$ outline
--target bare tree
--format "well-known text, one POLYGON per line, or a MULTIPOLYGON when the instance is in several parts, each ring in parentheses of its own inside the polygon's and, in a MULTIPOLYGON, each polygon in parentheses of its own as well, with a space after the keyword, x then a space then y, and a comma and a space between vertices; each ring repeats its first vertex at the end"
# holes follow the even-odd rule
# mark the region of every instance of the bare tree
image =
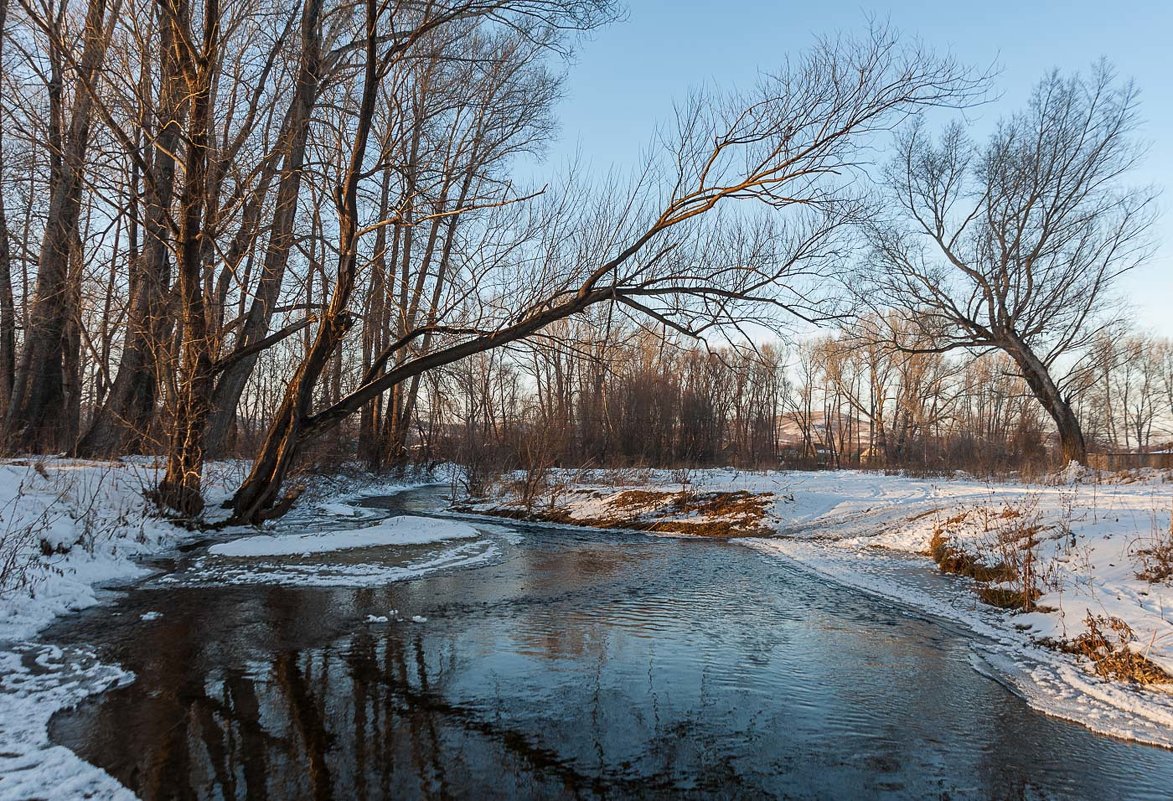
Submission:
MULTIPOLYGON (((16 350, 16 322, 12 280, 10 238, 3 190, 6 167, 3 144, 4 121, 2 108, 0 108, 0 420, 4 420, 7 414, 14 381, 16 350)), ((6 25, 9 0, 0 0, 0 69, 4 68, 4 46, 6 38, 6 25)))
POLYGON ((1086 461, 1085 439, 1060 370, 1102 326, 1110 309, 1112 284, 1119 275, 1141 263, 1149 252, 1148 232, 1153 220, 1154 192, 1122 186, 1122 180, 1141 155, 1132 137, 1137 124, 1137 94, 1131 84, 1119 84, 1108 67, 1100 64, 1089 77, 1050 75, 1037 86, 1025 111, 1003 120, 984 147, 973 144, 960 124, 951 126, 935 144, 920 125, 901 138, 898 157, 888 169, 888 202, 901 213, 897 220, 879 219, 868 227, 872 249, 863 294, 870 305, 897 309, 911 326, 877 333, 903 349, 944 351, 959 348, 998 348, 1010 356, 1033 394, 1057 426, 1064 460, 1086 461), (928 347, 900 336, 901 330, 932 342, 928 347))
MULTIPOLYGON (((339 342, 336 333, 318 341, 296 377, 248 477, 233 500, 235 520, 256 522, 280 504, 280 490, 305 441, 335 426, 383 392, 426 371, 529 337, 551 324, 600 303, 617 303, 683 334, 697 335, 729 321, 761 319, 763 309, 809 315, 818 313, 808 296, 786 291, 803 277, 827 271, 837 255, 835 235, 853 218, 855 204, 835 177, 853 170, 868 136, 891 126, 922 104, 953 101, 974 87, 955 65, 899 45, 886 31, 873 31, 868 39, 825 42, 795 66, 763 80, 755 95, 722 101, 702 98, 680 111, 679 137, 669 151, 671 164, 662 183, 654 171, 646 172, 631 200, 616 208, 612 188, 605 187, 600 203, 585 203, 573 192, 542 227, 543 237, 513 269, 501 295, 485 299, 478 317, 459 326, 416 325, 382 352, 355 390, 324 409, 313 411, 304 384, 317 378, 308 368, 339 342), (770 219, 709 213, 729 199, 753 199, 785 214, 770 219), (429 332, 450 337, 445 344, 378 373, 395 354, 429 332), (703 226, 702 217, 722 225, 703 226)), ((321 322, 323 332, 342 323, 354 269, 349 256, 340 263, 332 305, 342 306, 321 322)), ((354 247, 344 238, 343 254, 354 247)))
POLYGON ((114 0, 108 9, 106 0, 89 0, 83 25, 81 56, 75 56, 64 28, 63 14, 42 13, 26 1, 23 7, 48 39, 51 69, 49 142, 51 170, 48 215, 39 252, 36 291, 5 421, 5 445, 9 451, 49 452, 66 448, 68 427, 66 410, 67 332, 73 310, 70 304, 76 289, 71 283, 70 256, 78 237, 77 228, 81 212, 85 170, 93 115, 93 95, 88 89, 102 65, 113 25, 117 19, 122 0, 114 0), (71 108, 66 112, 62 74, 68 65, 76 75, 71 108))

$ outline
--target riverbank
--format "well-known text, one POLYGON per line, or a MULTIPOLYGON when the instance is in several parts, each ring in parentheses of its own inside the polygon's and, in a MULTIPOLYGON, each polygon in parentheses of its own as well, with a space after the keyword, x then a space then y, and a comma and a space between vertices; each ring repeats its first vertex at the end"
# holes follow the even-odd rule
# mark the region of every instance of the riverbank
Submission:
MULTIPOLYGON (((174 524, 159 516, 144 494, 157 483, 161 468, 152 458, 100 461, 52 458, 0 461, 0 645, 29 638, 59 615, 98 604, 104 584, 125 582, 152 572, 142 561, 176 547, 189 539, 206 537, 206 532, 174 524)), ((358 471, 311 475, 295 509, 283 521, 275 521, 265 529, 287 524, 310 513, 343 518, 359 513, 345 501, 365 495, 391 493, 418 486, 420 482, 391 482, 385 477, 358 471)), ((203 480, 209 518, 225 513, 220 507, 247 474, 247 461, 220 461, 208 463, 203 480)), ((223 533, 256 533, 254 528, 243 527, 223 533)))
MULTIPOLYGON (((816 473, 709 471, 586 471, 558 473, 550 495, 535 495, 536 507, 562 524, 600 523, 663 535, 725 539, 756 550, 764 560, 783 559, 823 578, 899 604, 971 634, 973 667, 1011 688, 1036 709, 1103 734, 1173 748, 1173 695, 1161 683, 1145 685, 1098 673, 1096 660, 1057 647, 1091 633, 1086 620, 1103 620, 1100 646, 1119 655, 1123 645, 1160 671, 1173 669, 1170 584, 1161 570, 1173 483, 1158 473, 1112 476, 1069 471, 1042 484, 991 484, 962 477, 925 479, 857 472, 816 473), (1030 599, 1024 604, 991 605, 982 599, 1030 599), (944 575, 937 563, 967 575, 944 575)), ((45 787, 66 788, 68 797, 130 798, 112 777, 47 739, 46 725, 54 712, 135 679, 124 668, 104 663, 85 645, 65 649, 31 640, 36 631, 59 615, 101 602, 105 583, 148 574, 142 562, 207 537, 154 518, 141 493, 156 477, 151 463, 49 461, 0 464, 0 500, 8 545, 4 562, 29 567, 27 583, 6 596, 0 621, 6 642, 0 652, 0 799, 33 797, 45 787)), ((188 557, 187 578, 213 587, 233 583, 323 587, 315 560, 262 571, 249 559, 297 558, 320 551, 385 543, 474 542, 457 524, 446 523, 440 531, 406 529, 393 518, 363 529, 361 538, 338 530, 373 523, 381 514, 345 502, 361 495, 388 494, 406 487, 363 476, 319 477, 291 514, 268 532, 218 532, 216 540, 253 535, 188 557), (242 562, 236 580, 223 566, 232 559, 242 562)), ((382 565, 359 582, 354 563, 339 559, 329 586, 384 587, 420 572, 382 565)), ((219 462, 208 474, 210 502, 228 496, 244 465, 219 462)), ((110 626, 155 626, 151 609, 110 626)), ((447 559, 440 566, 463 567, 490 562, 488 550, 473 559, 447 559)), ((563 578, 586 582, 598 565, 593 561, 563 578)), ((749 606, 762 602, 761 588, 744 599, 749 606)), ((492 501, 470 507, 471 512, 494 511, 492 501)), ((514 502, 512 518, 528 514, 514 502)), ((385 608, 371 613, 391 619, 385 608)))
MULTIPOLYGON (((994 671, 1037 708, 1112 735, 1173 747, 1173 527, 1173 474, 1147 471, 1109 475, 1073 468, 1037 483, 983 482, 963 476, 929 479, 857 471, 749 473, 731 470, 561 472, 550 481, 553 490, 534 494, 535 516, 588 525, 601 517, 622 528, 626 497, 735 496, 761 510, 752 527, 769 529, 769 533, 738 540, 766 554, 784 557, 840 583, 897 600, 970 629, 997 645, 986 657, 994 671)), ((478 511, 522 517, 521 505, 507 483, 501 497, 478 505, 478 511)), ((646 530, 657 517, 655 509, 634 517, 646 530)), ((718 514, 703 521, 711 529, 722 522, 718 514)), ((658 510, 671 519, 671 504, 658 510)))
MULTIPOLYGON (((88 647, 61 648, 35 641, 37 633, 61 616, 91 607, 113 596, 106 585, 123 585, 157 572, 145 564, 207 534, 176 525, 157 516, 143 493, 157 482, 159 467, 153 460, 92 461, 52 458, 0 461, 0 801, 45 797, 131 800, 133 795, 105 772, 48 740, 48 721, 59 710, 74 707, 88 697, 135 680, 132 673, 103 661, 88 647)), ((366 494, 392 494, 415 485, 389 483, 383 478, 357 472, 314 476, 283 527, 314 516, 339 520, 362 513, 344 501, 366 494)), ((222 461, 209 464, 205 474, 205 495, 210 510, 216 510, 245 476, 247 462, 222 461)), ((224 534, 255 532, 254 528, 224 534)))

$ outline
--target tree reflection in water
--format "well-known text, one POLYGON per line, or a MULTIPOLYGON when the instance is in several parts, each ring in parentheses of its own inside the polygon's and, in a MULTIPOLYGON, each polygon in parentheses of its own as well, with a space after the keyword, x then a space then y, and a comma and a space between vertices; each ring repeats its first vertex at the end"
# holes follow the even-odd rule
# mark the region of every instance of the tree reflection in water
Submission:
POLYGON ((1044 717, 973 669, 971 639, 736 545, 541 530, 512 545, 500 563, 372 589, 186 586, 135 590, 115 607, 85 611, 45 634, 52 641, 97 644, 103 659, 135 671, 137 681, 54 718, 52 738, 109 772, 145 799, 202 799, 681 798, 1165 798, 1173 773, 1173 753, 1097 737, 1081 727, 1044 717), (366 615, 394 608, 425 614, 429 622, 364 625, 366 615), (125 625, 150 609, 163 615, 149 626, 125 625))

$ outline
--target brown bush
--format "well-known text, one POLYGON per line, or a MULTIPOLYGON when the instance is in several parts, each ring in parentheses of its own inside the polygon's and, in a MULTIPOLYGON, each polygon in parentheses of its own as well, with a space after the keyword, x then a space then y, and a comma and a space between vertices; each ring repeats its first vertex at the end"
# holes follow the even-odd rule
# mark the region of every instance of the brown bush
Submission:
POLYGON ((1138 639, 1126 621, 1114 616, 1095 616, 1089 610, 1085 619, 1086 631, 1074 639, 1066 649, 1091 661, 1097 674, 1105 678, 1120 680, 1141 684, 1164 684, 1173 682, 1173 677, 1130 646, 1138 639))

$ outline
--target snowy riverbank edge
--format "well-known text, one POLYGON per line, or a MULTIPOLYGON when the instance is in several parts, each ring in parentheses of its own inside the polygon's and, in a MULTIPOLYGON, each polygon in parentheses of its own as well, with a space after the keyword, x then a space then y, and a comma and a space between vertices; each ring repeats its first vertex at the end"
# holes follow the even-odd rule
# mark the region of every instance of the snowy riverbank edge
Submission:
MULTIPOLYGON (((57 711, 75 706, 86 698, 132 681, 134 676, 118 666, 103 663, 87 648, 64 649, 35 640, 37 633, 60 616, 98 604, 114 592, 105 587, 121 585, 152 573, 142 562, 206 534, 176 526, 154 515, 142 492, 157 480, 157 465, 151 459, 131 459, 112 462, 50 458, 0 461, 0 569, 24 572, 24 582, 9 585, 0 600, 0 801, 47 797, 121 801, 136 797, 107 773, 48 740, 48 722, 57 711)), ((281 525, 296 525, 300 516, 320 515, 366 517, 363 511, 347 504, 363 497, 394 494, 428 482, 389 483, 386 478, 357 472, 314 476, 298 504, 281 525)), ((210 463, 205 474, 205 494, 211 511, 226 499, 245 473, 246 462, 210 463)))
MULTIPOLYGON (((554 471, 548 482, 553 489, 533 502, 562 510, 566 519, 588 521, 627 507, 624 496, 650 491, 686 493, 742 492, 771 495, 764 522, 774 535, 734 539, 770 557, 785 559, 842 585, 896 602, 919 613, 960 626, 974 634, 975 667, 1013 690, 1039 711, 1080 724, 1105 735, 1173 748, 1173 685, 1141 687, 1096 675, 1089 662, 1052 646, 1072 642, 1086 631, 1086 617, 1125 622, 1136 635, 1131 647, 1156 666, 1173 675, 1173 587, 1168 579, 1154 582, 1136 575, 1146 569, 1146 553, 1173 539, 1170 516, 1173 499, 1173 473, 1146 471, 1108 475, 1072 467, 1036 482, 985 482, 960 474, 948 477, 918 478, 872 471, 750 472, 727 469, 554 471), (982 564, 997 564, 1023 533, 1029 534, 1038 595, 1034 612, 1011 611, 980 603, 973 579, 942 574, 929 554, 936 540, 982 564)), ((486 506, 517 507, 507 483, 486 506)), ((1015 583, 992 581, 982 586, 1014 596, 1015 583)))

